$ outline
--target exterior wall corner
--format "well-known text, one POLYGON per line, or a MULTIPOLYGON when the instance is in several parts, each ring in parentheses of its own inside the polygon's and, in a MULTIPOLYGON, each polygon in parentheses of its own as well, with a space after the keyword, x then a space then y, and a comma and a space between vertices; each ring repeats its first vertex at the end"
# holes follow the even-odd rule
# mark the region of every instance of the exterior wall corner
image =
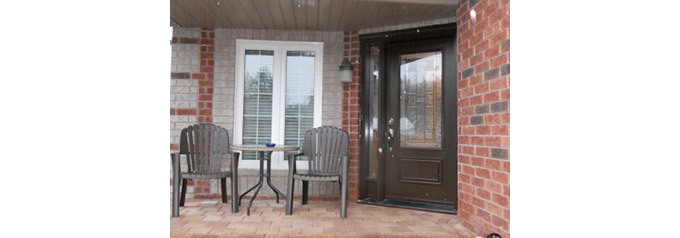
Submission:
POLYGON ((458 149, 458 215, 463 224, 469 229, 480 235, 492 233, 497 233, 504 237, 510 237, 510 185, 509 181, 510 169, 510 51, 509 0, 462 0, 457 10, 458 92, 458 122, 459 126, 458 149), (470 10, 476 11, 476 19, 471 19, 470 10))

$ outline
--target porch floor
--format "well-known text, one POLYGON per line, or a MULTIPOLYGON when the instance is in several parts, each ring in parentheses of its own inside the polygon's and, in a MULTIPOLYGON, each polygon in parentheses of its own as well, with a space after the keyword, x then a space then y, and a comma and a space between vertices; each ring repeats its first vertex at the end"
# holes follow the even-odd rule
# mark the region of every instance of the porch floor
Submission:
POLYGON ((245 198, 239 212, 235 214, 231 213, 231 202, 226 204, 212 200, 187 200, 184 207, 180 207, 180 217, 171 219, 171 237, 430 237, 471 238, 475 235, 465 228, 455 215, 361 204, 350 202, 348 206, 348 216, 344 220, 339 217, 339 201, 333 202, 311 201, 307 205, 301 206, 298 200, 294 206, 293 215, 286 217, 283 200, 279 205, 273 200, 255 200, 252 207, 250 217, 246 215, 247 204, 245 198))

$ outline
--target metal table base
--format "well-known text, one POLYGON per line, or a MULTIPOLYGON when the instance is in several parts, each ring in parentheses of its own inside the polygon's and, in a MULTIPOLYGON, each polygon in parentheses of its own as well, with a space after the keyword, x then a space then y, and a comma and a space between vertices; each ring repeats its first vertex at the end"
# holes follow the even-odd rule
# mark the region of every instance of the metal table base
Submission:
POLYGON ((271 183, 271 155, 273 151, 259 151, 261 157, 259 165, 259 179, 258 183, 254 186, 250 188, 240 196, 238 202, 239 206, 241 205, 241 201, 245 195, 249 193, 254 190, 255 191, 249 202, 247 211, 247 215, 250 215, 250 209, 254 200, 263 186, 263 182, 266 177, 266 182, 269 187, 273 190, 276 195, 276 202, 279 203, 279 196, 283 197, 285 200, 286 196, 271 183), (264 165, 265 159, 267 162, 266 175, 264 169, 264 165))

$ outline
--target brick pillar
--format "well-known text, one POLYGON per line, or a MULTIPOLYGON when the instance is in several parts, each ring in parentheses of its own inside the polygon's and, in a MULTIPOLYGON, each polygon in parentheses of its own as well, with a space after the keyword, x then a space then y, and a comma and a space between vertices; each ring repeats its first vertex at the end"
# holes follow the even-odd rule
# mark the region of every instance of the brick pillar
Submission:
POLYGON ((212 111, 213 89, 214 55, 214 43, 215 33, 213 28, 202 28, 200 44, 200 73, 192 74, 192 79, 196 79, 199 80, 199 90, 198 117, 197 119, 199 123, 212 123, 212 111))
MULTIPOLYGON (((202 28, 200 42, 200 62, 199 73, 192 74, 192 79, 196 79, 199 83, 198 108, 197 123, 212 123, 213 82, 214 62, 214 43, 215 33, 213 28, 202 28)), ((208 198, 213 199, 219 197, 218 191, 211 191, 210 180, 196 180, 194 183, 194 198, 200 199, 204 199, 208 198)))
POLYGON ((349 133, 349 147, 351 159, 349 169, 349 196, 351 201, 355 201, 358 199, 359 183, 359 152, 360 148, 359 144, 359 130, 360 106, 359 102, 361 85, 360 80, 360 70, 359 53, 360 45, 357 31, 346 31, 344 34, 344 57, 349 58, 353 68, 353 81, 350 83, 344 83, 343 88, 343 129, 349 133))
POLYGON ((509 179, 510 169, 509 151, 510 145, 509 129, 510 125, 509 103, 510 97, 509 24, 509 0, 462 0, 459 5, 456 14, 458 18, 457 26, 458 46, 458 99, 459 147, 458 156, 459 218, 466 227, 483 236, 493 232, 501 234, 505 238, 510 237, 509 230, 510 209, 509 205, 510 193, 509 179), (473 8, 476 13, 476 20, 471 19, 470 12, 473 8))

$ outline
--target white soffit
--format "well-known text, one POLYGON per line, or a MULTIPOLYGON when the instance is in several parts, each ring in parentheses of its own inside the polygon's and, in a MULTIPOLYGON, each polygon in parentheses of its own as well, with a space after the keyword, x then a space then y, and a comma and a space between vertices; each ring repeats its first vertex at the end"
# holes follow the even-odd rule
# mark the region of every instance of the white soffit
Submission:
POLYGON ((356 30, 398 25, 416 22, 424 22, 438 19, 455 18, 455 13, 459 0, 170 0, 170 22, 172 26, 192 27, 271 29, 310 30, 356 30))

